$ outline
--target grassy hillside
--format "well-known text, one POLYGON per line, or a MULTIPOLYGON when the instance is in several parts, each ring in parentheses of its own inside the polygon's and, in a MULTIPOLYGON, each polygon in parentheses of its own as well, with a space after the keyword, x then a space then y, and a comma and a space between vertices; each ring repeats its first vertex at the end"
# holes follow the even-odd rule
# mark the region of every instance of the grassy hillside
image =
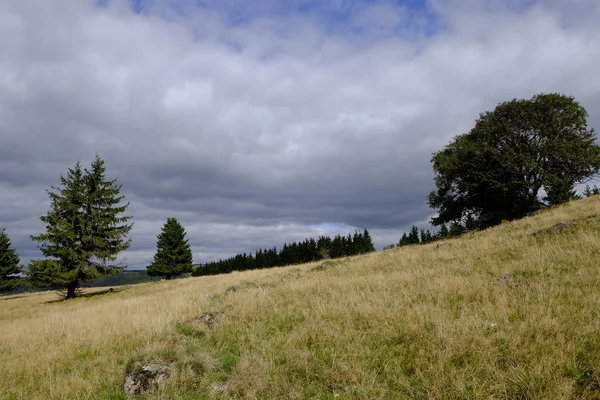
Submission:
POLYGON ((221 398, 304 399, 600 399, 600 235, 600 195, 525 219, 439 244, 408 247, 353 258, 293 267, 135 285, 115 292, 59 303, 52 292, 0 298, 0 399, 125 399, 122 386, 126 372, 137 361, 161 361, 173 365, 176 374, 158 393, 147 398, 174 399, 221 398), (224 312, 223 323, 210 327, 201 325, 194 319, 207 310, 224 312), (546 230, 568 220, 563 229, 546 230))

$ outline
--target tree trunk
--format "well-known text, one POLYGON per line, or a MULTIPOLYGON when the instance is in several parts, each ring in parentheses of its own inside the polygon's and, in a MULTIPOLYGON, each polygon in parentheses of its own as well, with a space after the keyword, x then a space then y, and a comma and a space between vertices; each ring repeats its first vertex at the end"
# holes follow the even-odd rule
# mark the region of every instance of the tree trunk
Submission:
POLYGON ((78 285, 78 282, 76 281, 72 281, 71 283, 70 281, 67 287, 67 294, 65 298, 66 299, 71 299, 76 297, 76 289, 78 285))

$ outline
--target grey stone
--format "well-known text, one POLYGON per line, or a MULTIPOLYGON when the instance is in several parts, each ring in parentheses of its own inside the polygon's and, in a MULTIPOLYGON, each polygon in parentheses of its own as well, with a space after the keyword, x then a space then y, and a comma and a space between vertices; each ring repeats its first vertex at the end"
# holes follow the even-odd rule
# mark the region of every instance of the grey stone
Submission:
POLYGON ((216 382, 211 385, 210 390, 211 394, 214 396, 225 394, 229 391, 229 386, 227 382, 216 382))
POLYGON ((197 319, 197 323, 198 322, 208 327, 212 327, 222 322, 224 315, 222 312, 214 311, 212 312, 205 312, 200 315, 197 319))
POLYGON ((496 280, 496 283, 500 285, 507 285, 509 286, 514 284, 515 282, 514 277, 510 274, 504 274, 496 280))
POLYGON ((128 394, 137 395, 144 394, 148 394, 158 389, 161 383, 168 379, 172 373, 172 369, 169 365, 153 363, 148 364, 143 363, 136 366, 132 372, 126 377, 124 385, 124 391, 128 394))
POLYGON ((562 222, 554 225, 551 227, 547 229, 547 232, 552 234, 556 234, 560 233, 573 226, 574 226, 574 222, 572 221, 565 221, 567 222, 562 222))

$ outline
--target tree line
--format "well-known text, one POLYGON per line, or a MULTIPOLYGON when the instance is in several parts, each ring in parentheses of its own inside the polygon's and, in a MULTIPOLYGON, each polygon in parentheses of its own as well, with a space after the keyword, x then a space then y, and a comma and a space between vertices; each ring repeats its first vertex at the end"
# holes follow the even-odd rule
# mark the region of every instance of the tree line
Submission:
POLYGON ((468 231, 468 229, 461 225, 454 223, 449 224, 442 224, 438 230, 420 229, 414 224, 408 232, 404 232, 398 242, 384 247, 384 250, 411 245, 432 243, 438 241, 459 236, 468 231))
POLYGON ((278 251, 276 247, 265 249, 259 249, 253 254, 238 254, 232 257, 210 262, 199 266, 193 271, 192 276, 212 275, 231 272, 300 264, 330 258, 338 258, 376 251, 370 234, 366 228, 363 233, 355 230, 354 234, 342 235, 337 235, 333 238, 321 236, 317 239, 308 238, 301 242, 285 243, 278 251))

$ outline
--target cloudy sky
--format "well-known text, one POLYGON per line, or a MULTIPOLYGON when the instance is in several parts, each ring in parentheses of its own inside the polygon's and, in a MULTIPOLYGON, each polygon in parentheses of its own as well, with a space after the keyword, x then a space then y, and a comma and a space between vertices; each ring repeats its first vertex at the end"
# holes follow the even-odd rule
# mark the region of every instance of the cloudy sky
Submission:
POLYGON ((432 187, 431 153, 442 148, 454 136, 469 130, 480 112, 493 109, 498 102, 545 92, 572 94, 590 113, 590 125, 600 129, 600 2, 596 0, 376 0, 366 1, 350 0, 65 0, 43 1, 0 0, 0 226, 5 226, 24 262, 41 255, 28 236, 43 231, 39 216, 48 211, 47 187, 58 184, 60 174, 80 159, 86 166, 96 153, 105 159, 109 177, 118 177, 134 217, 133 244, 121 259, 132 268, 144 268, 154 255, 157 234, 168 217, 176 217, 186 226, 197 263, 302 238, 366 228, 373 234, 377 248, 397 241, 403 231, 414 224, 425 227, 433 212, 424 201, 432 187))

